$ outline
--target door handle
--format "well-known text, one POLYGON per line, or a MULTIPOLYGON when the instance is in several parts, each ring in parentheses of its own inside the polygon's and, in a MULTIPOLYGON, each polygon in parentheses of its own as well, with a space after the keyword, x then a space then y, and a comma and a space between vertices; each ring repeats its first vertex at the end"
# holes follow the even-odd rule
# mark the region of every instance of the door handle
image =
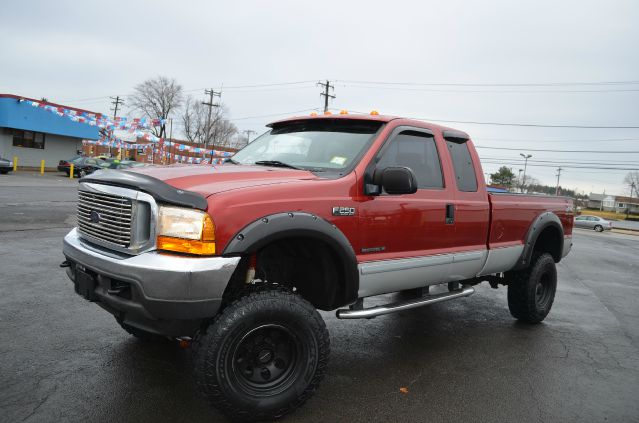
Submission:
POLYGON ((455 208, 454 204, 446 204, 446 218, 445 223, 448 224, 454 224, 455 216, 455 208))

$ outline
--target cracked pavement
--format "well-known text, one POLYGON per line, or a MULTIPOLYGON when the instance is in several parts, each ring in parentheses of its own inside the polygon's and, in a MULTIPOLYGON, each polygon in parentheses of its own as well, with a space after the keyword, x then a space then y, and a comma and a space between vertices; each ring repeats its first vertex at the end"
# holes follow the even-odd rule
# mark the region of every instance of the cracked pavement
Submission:
MULTIPOLYGON (((285 421, 296 422, 344 421, 361 422, 405 421, 410 422, 639 422, 639 305, 639 236, 576 230, 573 252, 559 265, 559 287, 554 307, 544 324, 530 326, 515 322, 508 313, 505 287, 494 291, 486 284, 478 285, 476 294, 463 299, 369 320, 339 321, 330 313, 323 313, 331 336, 332 352, 327 376, 314 397, 285 421)), ((19 174, 0 177, 0 382, 0 420, 10 422, 207 422, 226 421, 195 394, 189 352, 172 343, 146 345, 125 333, 108 313, 76 296, 62 268, 61 239, 73 224, 76 182, 53 176, 39 177, 19 174)), ((368 301, 367 305, 392 301, 395 296, 390 295, 368 301)))

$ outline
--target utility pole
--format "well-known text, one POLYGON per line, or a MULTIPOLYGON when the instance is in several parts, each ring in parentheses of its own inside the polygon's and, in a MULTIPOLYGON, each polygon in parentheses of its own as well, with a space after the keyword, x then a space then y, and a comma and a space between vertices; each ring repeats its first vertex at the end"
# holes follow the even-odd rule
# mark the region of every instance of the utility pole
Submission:
MULTIPOLYGON (((206 150, 209 142, 211 122, 211 115, 213 107, 219 107, 219 103, 213 103, 213 98, 217 97, 221 100, 221 91, 217 92, 212 89, 206 90, 205 88, 205 95, 209 96, 209 102, 202 102, 202 104, 208 107, 208 112, 206 124, 203 159, 206 159, 206 150)), ((211 161, 212 163, 213 154, 211 154, 211 161)))
MULTIPOLYGON (((630 210, 632 206, 633 196, 633 191, 636 190, 636 184, 633 182, 631 183, 630 200, 627 205, 626 210, 626 218, 628 218, 630 214, 630 210)), ((639 191, 638 194, 639 196, 639 191)))
POLYGON ((124 100, 119 97, 121 96, 117 96, 115 97, 110 97, 113 101, 110 103, 114 105, 114 107, 110 109, 113 111, 114 111, 113 118, 114 116, 114 120, 117 116, 119 106, 124 104, 124 100))
POLYGON ((524 171, 523 176, 523 180, 521 186, 521 190, 523 193, 523 189, 525 185, 526 179, 527 161, 528 159, 532 157, 532 155, 530 154, 525 155, 522 153, 520 153, 520 156, 524 157, 525 161, 524 171))
POLYGON ((328 110, 328 105, 329 97, 333 99, 337 97, 334 95, 329 94, 329 91, 332 90, 334 91, 334 86, 330 84, 330 80, 326 80, 325 83, 319 82, 318 81, 317 85, 320 86, 324 91, 319 95, 324 97, 324 112, 325 114, 328 110))
POLYGON ((250 135, 256 133, 256 131, 250 130, 243 130, 242 132, 246 134, 247 138, 247 146, 249 142, 250 144, 250 135))
MULTIPOLYGON (((117 116, 119 106, 124 104, 124 100, 119 97, 121 96, 112 97, 113 96, 110 97, 113 101, 110 103, 114 105, 114 107, 110 109, 114 112, 113 116, 114 120, 117 116)), ((109 141, 110 144, 111 136, 113 135, 114 129, 108 132, 110 132, 109 141)), ((111 147, 109 143, 108 152, 109 156, 111 156, 111 147)))
POLYGON ((558 196, 559 194, 559 184, 560 176, 562 169, 560 166, 557 170, 557 182, 555 196, 558 196))

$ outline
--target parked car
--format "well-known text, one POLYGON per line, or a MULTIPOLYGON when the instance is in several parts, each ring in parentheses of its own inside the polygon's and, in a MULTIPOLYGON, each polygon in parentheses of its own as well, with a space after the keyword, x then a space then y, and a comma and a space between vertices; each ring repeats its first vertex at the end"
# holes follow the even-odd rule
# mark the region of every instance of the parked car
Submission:
POLYGON ((574 225, 576 227, 584 228, 593 229, 598 232, 602 232, 606 230, 612 230, 612 222, 609 221, 597 216, 589 215, 580 215, 575 218, 574 225))
POLYGON ((102 155, 91 157, 81 155, 77 155, 70 159, 64 160, 60 160, 57 169, 61 172, 65 172, 68 176, 69 174, 70 165, 73 161, 75 168, 77 164, 82 162, 82 159, 95 159, 101 161, 110 160, 110 157, 106 155, 102 155))
POLYGON ((134 167, 143 167, 148 166, 148 164, 131 160, 125 160, 111 159, 103 162, 100 166, 104 169, 126 169, 134 167))
POLYGON ((69 172, 70 164, 75 161, 82 159, 84 156, 78 155, 66 160, 60 160, 58 166, 57 165, 57 170, 61 172, 66 172, 68 176, 69 172))
POLYGON ((100 159, 91 157, 78 156, 68 161, 64 161, 66 164, 62 164, 62 160, 58 166, 58 170, 63 171, 68 177, 70 174, 70 168, 71 162, 74 166, 74 176, 79 177, 83 177, 92 173, 95 171, 103 168, 102 166, 104 161, 100 159))
POLYGON ((0 157, 0 174, 6 174, 11 171, 13 170, 13 164, 10 160, 0 157))
POLYGON ((557 286, 557 264, 572 248, 573 201, 564 197, 487 192, 478 155, 467 133, 428 123, 394 117, 341 115, 290 118, 270 124, 271 129, 220 166, 169 166, 130 168, 125 172, 104 170, 88 176, 79 182, 78 225, 63 238, 64 266, 77 294, 111 312, 124 330, 145 341, 162 336, 192 341, 194 374, 199 390, 234 421, 276 419, 294 410, 316 391, 328 367, 330 335, 318 310, 335 310, 338 319, 366 319, 472 295, 475 285, 487 280, 491 286, 508 285, 508 307, 513 317, 528 324, 544 321, 552 306, 557 286), (396 292, 407 293, 399 302, 365 307, 369 297, 396 292), (429 286, 443 284, 448 291, 430 296, 429 286))

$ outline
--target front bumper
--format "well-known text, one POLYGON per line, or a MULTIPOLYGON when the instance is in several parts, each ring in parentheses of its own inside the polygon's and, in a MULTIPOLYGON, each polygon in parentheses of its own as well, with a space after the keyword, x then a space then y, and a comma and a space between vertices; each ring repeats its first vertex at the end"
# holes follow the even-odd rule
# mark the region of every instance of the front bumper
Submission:
POLYGON ((64 237, 63 251, 68 263, 67 274, 77 287, 76 274, 80 271, 91 276, 96 281, 89 296, 119 320, 146 330, 162 333, 167 331, 160 328, 167 325, 159 325, 158 321, 175 320, 196 320, 214 316, 220 308, 223 293, 240 260, 240 257, 212 257, 202 258, 163 254, 152 251, 133 256, 126 255, 103 249, 80 238, 75 228, 64 237))

